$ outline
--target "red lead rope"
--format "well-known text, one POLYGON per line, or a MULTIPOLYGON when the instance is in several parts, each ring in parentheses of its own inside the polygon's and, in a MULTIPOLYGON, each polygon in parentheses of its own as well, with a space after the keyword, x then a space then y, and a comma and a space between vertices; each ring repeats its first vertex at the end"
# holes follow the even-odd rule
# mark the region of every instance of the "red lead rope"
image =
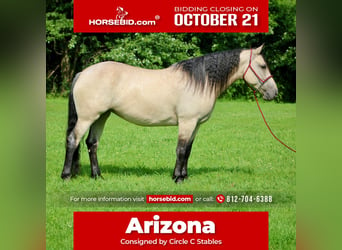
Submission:
POLYGON ((272 136, 279 142, 283 145, 290 150, 294 152, 296 152, 296 150, 287 145, 282 141, 273 133, 266 120, 264 116, 260 106, 254 90, 253 89, 253 94, 255 99, 260 112, 265 123, 272 136))

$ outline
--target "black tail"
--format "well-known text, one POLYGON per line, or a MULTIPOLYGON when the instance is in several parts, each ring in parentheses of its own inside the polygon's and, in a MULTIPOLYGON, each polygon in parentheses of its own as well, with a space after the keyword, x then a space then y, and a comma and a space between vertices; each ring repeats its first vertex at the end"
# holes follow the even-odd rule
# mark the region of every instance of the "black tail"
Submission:
MULTIPOLYGON (((68 111, 68 124, 66 134, 66 138, 68 138, 68 137, 75 127, 78 117, 75 105, 73 93, 73 89, 76 82, 80 74, 81 73, 78 73, 73 80, 71 87, 69 96, 68 111)), ((73 158, 73 168, 79 168, 78 167, 80 155, 80 145, 78 145, 74 153, 73 158)), ((75 171, 79 171, 76 169, 75 169, 75 171)))
POLYGON ((70 92, 69 97, 68 115, 68 123, 67 132, 67 136, 71 133, 75 126, 78 118, 76 109, 74 101, 73 93, 73 89, 76 82, 78 78, 80 73, 78 73, 75 77, 72 83, 70 92))

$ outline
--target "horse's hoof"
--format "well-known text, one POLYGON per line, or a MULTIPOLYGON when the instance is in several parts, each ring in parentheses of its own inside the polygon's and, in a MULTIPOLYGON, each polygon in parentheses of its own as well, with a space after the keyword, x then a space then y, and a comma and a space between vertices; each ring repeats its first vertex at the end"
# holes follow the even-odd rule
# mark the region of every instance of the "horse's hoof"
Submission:
POLYGON ((104 178, 100 173, 98 174, 92 174, 91 177, 96 180, 99 178, 104 179, 104 178))
POLYGON ((176 182, 174 183, 183 183, 184 181, 184 177, 183 176, 179 176, 177 177, 176 177, 174 181, 176 182))
POLYGON ((62 172, 61 177, 63 180, 67 180, 71 179, 71 175, 72 177, 71 173, 63 173, 62 172))

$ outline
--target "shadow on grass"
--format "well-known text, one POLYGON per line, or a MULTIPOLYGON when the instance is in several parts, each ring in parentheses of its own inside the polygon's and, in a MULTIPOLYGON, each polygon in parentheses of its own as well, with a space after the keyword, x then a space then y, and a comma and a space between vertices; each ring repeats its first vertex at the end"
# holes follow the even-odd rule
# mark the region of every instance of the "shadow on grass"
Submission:
MULTIPOLYGON (((168 175, 171 177, 173 173, 174 167, 170 167, 164 166, 166 167, 149 168, 145 166, 138 165, 132 166, 122 166, 105 164, 100 166, 101 173, 104 175, 135 176, 139 177, 143 176, 164 175, 168 175)), ((237 166, 228 168, 227 166, 223 167, 216 166, 212 167, 199 167, 193 168, 190 167, 188 170, 189 175, 200 175, 218 173, 223 173, 223 171, 226 173, 254 174, 254 169, 249 167, 241 167, 237 166)), ((82 165, 80 171, 79 176, 90 176, 90 165, 82 165)))

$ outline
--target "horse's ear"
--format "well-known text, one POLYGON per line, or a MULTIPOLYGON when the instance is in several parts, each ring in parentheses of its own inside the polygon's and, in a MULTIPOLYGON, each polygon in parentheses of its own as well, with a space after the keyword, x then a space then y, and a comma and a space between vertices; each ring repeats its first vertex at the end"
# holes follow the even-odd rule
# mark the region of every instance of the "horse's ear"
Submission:
POLYGON ((262 44, 262 45, 255 49, 255 53, 258 54, 260 54, 264 46, 264 44, 262 44))

